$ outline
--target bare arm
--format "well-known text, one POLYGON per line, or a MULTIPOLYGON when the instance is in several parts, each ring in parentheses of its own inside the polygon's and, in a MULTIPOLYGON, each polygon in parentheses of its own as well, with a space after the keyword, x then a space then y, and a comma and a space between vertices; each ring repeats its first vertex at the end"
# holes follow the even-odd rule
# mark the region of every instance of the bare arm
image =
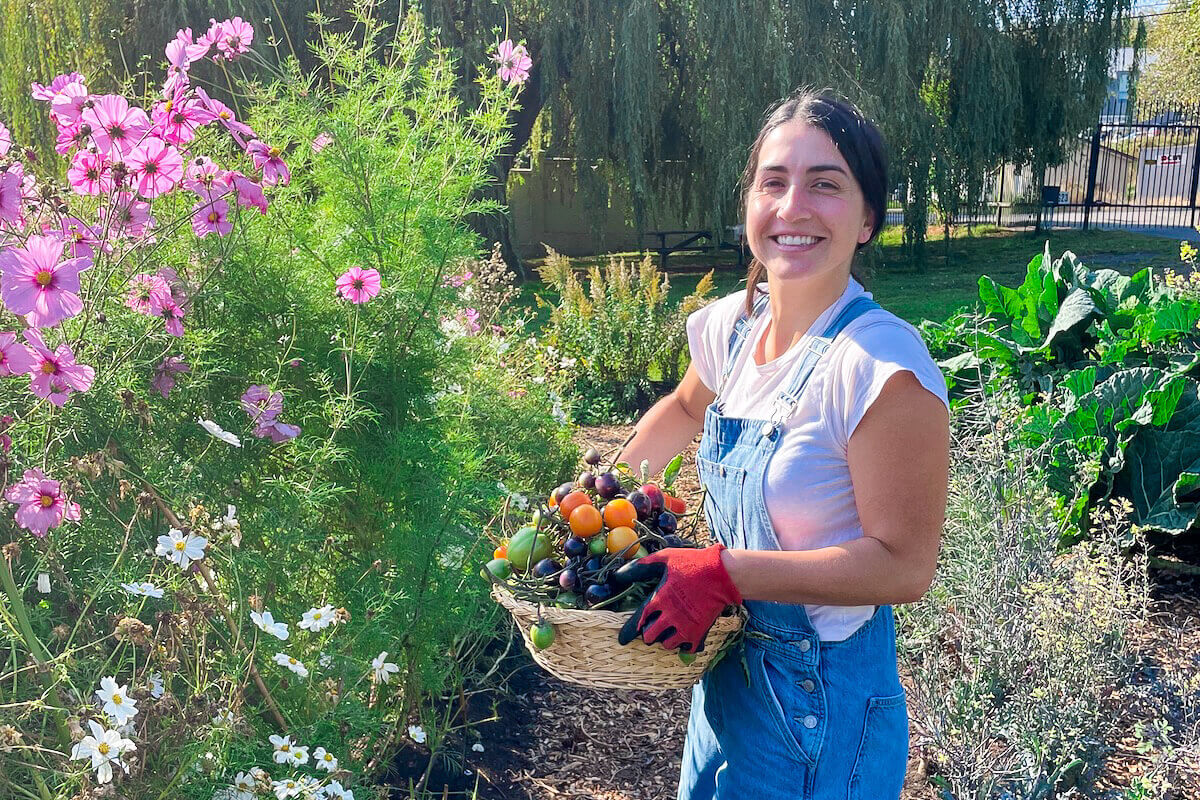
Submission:
POLYGON ((725 550, 722 561, 744 599, 828 605, 879 605, 915 602, 926 592, 933 578, 945 516, 949 462, 949 420, 944 404, 922 386, 911 372, 893 375, 853 433, 848 446, 848 461, 864 536, 839 545, 804 551, 725 550))
POLYGON ((635 435, 616 460, 626 462, 636 471, 644 458, 650 462, 649 474, 657 474, 680 452, 689 444, 702 429, 705 410, 715 397, 714 393, 702 383, 692 364, 688 368, 676 389, 649 409, 635 425, 635 435))

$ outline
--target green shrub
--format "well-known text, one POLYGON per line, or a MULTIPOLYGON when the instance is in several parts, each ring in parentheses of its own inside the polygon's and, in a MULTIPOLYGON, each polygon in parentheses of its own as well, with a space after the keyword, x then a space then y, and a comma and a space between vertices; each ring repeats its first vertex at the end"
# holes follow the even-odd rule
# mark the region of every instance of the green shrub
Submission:
MULTIPOLYGON (((464 220, 496 207, 473 199, 490 178, 487 167, 505 145, 516 92, 481 70, 479 107, 459 108, 449 54, 429 44, 416 16, 407 18, 394 41, 383 41, 366 4, 350 33, 326 36, 320 48, 321 69, 306 76, 295 65, 255 96, 254 131, 285 154, 292 181, 266 190, 272 204, 266 217, 231 203, 232 231, 197 239, 190 231, 192 199, 179 192, 153 199, 154 236, 118 241, 82 276, 84 311, 43 332, 52 346, 68 342, 97 375, 91 389, 74 393, 61 409, 30 394, 28 375, 0 380, 0 402, 13 450, 0 461, 0 483, 15 484, 24 469, 43 468, 84 511, 39 539, 19 530, 7 502, 0 523, 4 628, 0 628, 0 694, 6 738, 0 745, 0 796, 28 787, 40 800, 88 795, 98 779, 88 761, 68 758, 94 721, 112 729, 94 697, 100 676, 115 676, 140 706, 125 736, 137 746, 114 771, 116 797, 209 799, 253 766, 276 780, 297 776, 328 779, 311 761, 296 769, 273 762, 272 734, 336 755, 340 782, 361 799, 382 794, 374 784, 398 746, 420 725, 435 753, 450 723, 436 711, 470 679, 501 615, 472 567, 490 545, 481 533, 506 489, 545 486, 570 464, 569 429, 553 418, 551 388, 535 381, 519 321, 494 308, 500 331, 446 323, 470 318, 460 290, 445 283, 450 271, 480 256, 479 242, 464 220), (124 304, 132 275, 171 269, 189 297, 181 338, 124 304), (256 436, 239 399, 249 386, 265 386, 282 396, 281 418, 300 427, 299 435, 278 444, 256 436), (156 540, 171 528, 208 539, 203 558, 184 571, 155 554, 156 540), (361 305, 336 296, 337 277, 355 265, 379 270, 383 291, 361 305), (170 392, 152 392, 149 381, 167 354, 190 366, 170 392), (264 610, 292 627, 286 642, 257 627, 250 615, 264 610), (163 598, 134 597, 120 585, 153 580, 163 598), (310 632, 297 626, 315 608, 338 624, 310 632), (40 572, 49 576, 50 592, 36 593, 40 572), (310 145, 323 132, 331 137, 323 150, 310 145)), ((187 149, 228 167, 248 161, 223 130, 208 128, 187 149)), ((71 196, 29 203, 24 212, 56 224, 60 201, 85 220, 110 199, 71 196)), ((5 249, 28 233, 5 220, 5 249)), ((14 314, 0 308, 0 332, 21 328, 14 314)), ((503 306, 503 282, 491 281, 488 288, 503 306)))
POLYGON ((659 271, 648 254, 636 266, 612 256, 604 270, 594 266, 588 270, 586 290, 567 258, 547 246, 548 256, 540 270, 541 279, 561 295, 558 304, 553 309, 543 337, 549 348, 546 369, 559 377, 566 391, 575 401, 575 418, 585 422, 607 422, 624 415, 643 411, 679 381, 688 363, 685 323, 688 314, 704 305, 712 288, 712 272, 700 280, 695 291, 674 308, 667 304, 668 277, 659 271))
POLYGON ((1119 726, 1114 713, 1116 695, 1137 662, 1132 634, 1147 616, 1148 589, 1145 554, 1127 560, 1121 551, 1130 531, 1128 503, 1113 501, 1096 514, 1090 541, 1064 554, 1058 547, 1065 527, 1041 466, 1045 452, 1024 445, 1019 434, 1022 409, 1012 390, 985 394, 974 407, 982 416, 957 426, 946 524, 935 582, 921 601, 897 608, 901 664, 910 678, 910 711, 932 757, 930 770, 944 800, 1047 799, 1099 764, 1119 726))

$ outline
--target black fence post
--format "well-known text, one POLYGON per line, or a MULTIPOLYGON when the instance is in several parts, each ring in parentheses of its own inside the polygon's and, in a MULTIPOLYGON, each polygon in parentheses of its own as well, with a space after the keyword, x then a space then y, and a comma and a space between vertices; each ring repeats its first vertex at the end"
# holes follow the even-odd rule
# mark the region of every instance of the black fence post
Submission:
POLYGON ((1200 128, 1196 128, 1194 132, 1196 136, 1196 141, 1193 151, 1190 197, 1190 227, 1194 230, 1196 226, 1197 198, 1198 186, 1200 186, 1200 128))
POLYGON ((1092 138, 1089 162, 1086 193, 1084 204, 1083 223, 1083 230, 1089 230, 1090 214, 1095 198, 1095 190, 1101 142, 1101 124, 1097 122, 1092 138))

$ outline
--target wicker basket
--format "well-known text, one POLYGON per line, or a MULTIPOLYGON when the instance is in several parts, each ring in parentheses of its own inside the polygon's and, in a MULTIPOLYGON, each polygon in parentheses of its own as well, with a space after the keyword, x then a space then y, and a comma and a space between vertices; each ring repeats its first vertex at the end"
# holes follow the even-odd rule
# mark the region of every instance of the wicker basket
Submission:
POLYGON ((675 653, 660 646, 647 646, 639 640, 622 647, 617 640, 617 633, 632 612, 621 613, 605 610, 575 610, 542 605, 541 618, 555 626, 554 644, 543 650, 535 649, 530 639, 529 629, 538 617, 538 605, 515 597, 498 586, 492 585, 492 596, 511 613, 534 660, 553 675, 565 681, 595 688, 658 690, 688 688, 697 681, 716 656, 742 627, 744 619, 743 613, 718 618, 705 638, 705 647, 691 664, 684 664, 675 653))

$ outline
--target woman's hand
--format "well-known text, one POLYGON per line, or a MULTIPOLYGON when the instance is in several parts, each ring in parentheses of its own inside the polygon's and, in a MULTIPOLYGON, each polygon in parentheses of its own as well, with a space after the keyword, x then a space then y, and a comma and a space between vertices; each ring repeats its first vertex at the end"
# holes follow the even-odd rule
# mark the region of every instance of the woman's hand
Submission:
POLYGON ((632 582, 659 577, 659 584, 623 626, 617 640, 624 646, 640 634, 646 644, 662 643, 665 648, 691 652, 703 651, 705 635, 727 606, 740 604, 743 598, 722 563, 721 552, 726 548, 719 543, 703 549, 683 548, 667 548, 623 566, 614 573, 619 580, 632 582))

